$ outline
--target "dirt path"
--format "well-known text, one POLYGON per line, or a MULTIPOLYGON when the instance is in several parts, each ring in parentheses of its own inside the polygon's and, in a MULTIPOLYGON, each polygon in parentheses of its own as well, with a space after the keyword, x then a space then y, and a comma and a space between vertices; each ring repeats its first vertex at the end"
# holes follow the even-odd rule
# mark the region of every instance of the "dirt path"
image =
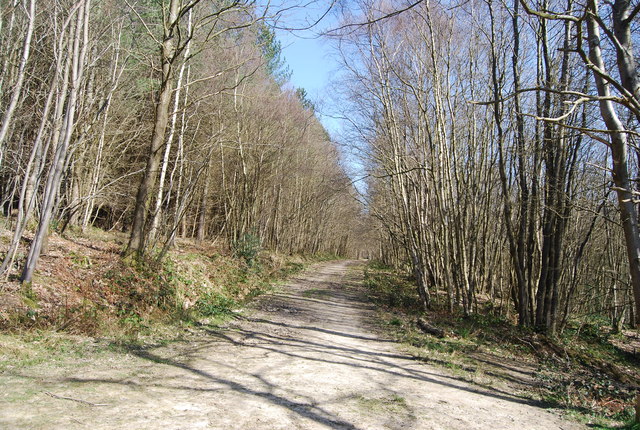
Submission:
POLYGON ((577 424, 565 421, 523 399, 501 391, 479 388, 460 381, 438 369, 418 362, 400 353, 394 343, 377 336, 367 323, 373 315, 372 307, 363 301, 358 283, 358 273, 349 267, 355 263, 339 262, 319 265, 282 289, 281 293, 270 295, 257 302, 246 317, 233 322, 227 330, 211 333, 192 341, 136 351, 128 355, 110 355, 62 366, 35 367, 12 374, 0 375, 4 395, 0 394, 0 428, 198 429, 488 429, 563 429, 584 428, 577 424))

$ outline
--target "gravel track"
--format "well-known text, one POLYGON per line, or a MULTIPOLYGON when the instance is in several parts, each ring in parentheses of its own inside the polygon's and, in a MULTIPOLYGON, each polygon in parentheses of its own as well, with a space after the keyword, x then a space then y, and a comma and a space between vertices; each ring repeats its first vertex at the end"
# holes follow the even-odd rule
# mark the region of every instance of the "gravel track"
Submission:
POLYGON ((126 355, 113 355, 60 366, 22 369, 20 373, 0 375, 5 394, 0 396, 0 428, 69 429, 324 429, 576 429, 583 427, 544 410, 531 401, 497 389, 481 388, 462 381, 442 370, 414 360, 401 352, 394 342, 378 334, 370 324, 375 316, 373 308, 363 298, 359 262, 342 261, 318 264, 281 288, 280 292, 268 295, 255 302, 245 314, 220 331, 211 331, 188 341, 136 350, 126 355))

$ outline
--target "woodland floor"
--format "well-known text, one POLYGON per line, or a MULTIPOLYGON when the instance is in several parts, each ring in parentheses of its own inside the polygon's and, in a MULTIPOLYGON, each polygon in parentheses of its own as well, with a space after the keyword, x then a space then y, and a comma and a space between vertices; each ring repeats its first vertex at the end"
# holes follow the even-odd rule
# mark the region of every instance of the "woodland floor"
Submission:
MULTIPOLYGON (((223 329, 209 330, 202 328, 182 341, 72 358, 59 363, 46 363, 6 370, 0 374, 0 428, 65 429, 97 428, 104 429, 194 429, 198 428, 229 429, 564 429, 584 428, 581 424, 565 420, 507 387, 489 388, 467 383, 442 369, 412 358, 374 327, 375 310, 365 299, 359 262, 319 263, 284 286, 278 292, 263 296, 223 329)), ((494 363, 505 368, 518 384, 527 384, 532 371, 515 363, 494 363)))

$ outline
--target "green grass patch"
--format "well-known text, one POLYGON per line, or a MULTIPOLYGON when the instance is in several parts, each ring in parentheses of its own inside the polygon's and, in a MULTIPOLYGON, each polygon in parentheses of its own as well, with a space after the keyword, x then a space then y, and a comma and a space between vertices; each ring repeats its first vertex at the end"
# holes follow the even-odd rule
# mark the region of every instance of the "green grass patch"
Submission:
POLYGON ((0 334, 0 372, 18 368, 46 363, 51 363, 72 357, 77 358, 95 357, 95 355, 107 350, 106 346, 92 338, 81 336, 75 336, 40 330, 21 334, 0 334))
POLYGON ((354 397, 359 407, 369 412, 380 413, 399 413, 407 410, 408 406, 405 397, 395 394, 383 397, 370 397, 363 395, 358 395, 354 397))

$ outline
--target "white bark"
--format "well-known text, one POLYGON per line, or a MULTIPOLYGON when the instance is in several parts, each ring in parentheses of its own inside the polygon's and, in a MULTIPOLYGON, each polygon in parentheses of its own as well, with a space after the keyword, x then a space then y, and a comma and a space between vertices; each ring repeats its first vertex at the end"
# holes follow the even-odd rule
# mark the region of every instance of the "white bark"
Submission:
POLYGON ((640 230, 638 224, 638 215, 634 201, 628 161, 628 148, 627 131, 617 115, 613 102, 609 99, 611 94, 609 82, 603 77, 606 72, 600 45, 600 28, 595 18, 598 13, 598 0, 590 0, 588 4, 589 12, 587 16, 587 22, 589 53, 589 59, 597 71, 593 74, 600 99, 599 103, 601 115, 610 133, 610 145, 613 164, 613 179, 616 186, 616 190, 625 240, 628 261, 635 301, 636 315, 640 315, 640 230))
POLYGON ((2 166, 4 159, 4 145, 13 117, 15 110, 22 95, 22 89, 26 73, 25 69, 30 56, 32 36, 35 24, 36 12, 36 0, 30 0, 29 5, 29 9, 26 13, 28 17, 28 22, 23 45, 22 54, 17 74, 17 80, 11 93, 11 97, 8 105, 0 122, 0 166, 2 166))
POLYGON ((64 125, 61 131, 62 137, 55 151, 54 157, 48 175, 43 198, 42 208, 37 230, 21 275, 21 281, 30 282, 40 256, 42 248, 48 235, 49 226, 53 213, 53 209, 58 193, 62 174, 67 156, 68 149, 75 129, 75 117, 79 93, 86 63, 88 43, 90 0, 83 0, 76 12, 77 16, 73 37, 73 42, 70 50, 71 62, 71 82, 64 120, 64 125))

